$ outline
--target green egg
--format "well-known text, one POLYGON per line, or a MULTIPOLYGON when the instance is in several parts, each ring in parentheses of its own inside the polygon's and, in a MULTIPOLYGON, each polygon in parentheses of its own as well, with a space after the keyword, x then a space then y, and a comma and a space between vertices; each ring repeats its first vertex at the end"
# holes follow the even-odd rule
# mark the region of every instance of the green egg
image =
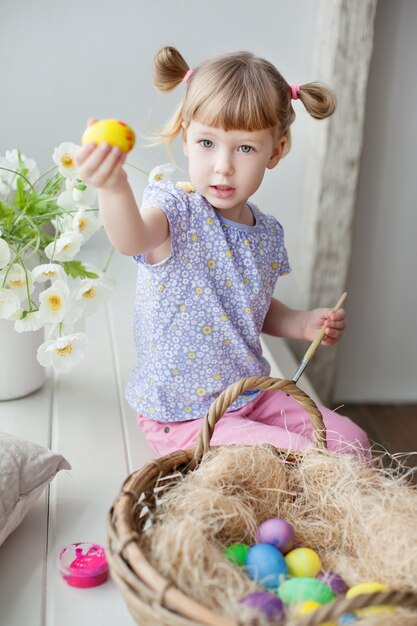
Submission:
POLYGON ((249 550, 249 546, 244 544, 236 543, 227 547, 224 551, 225 556, 233 563, 239 566, 245 566, 247 554, 249 550))
POLYGON ((285 604, 292 605, 307 601, 313 601, 324 604, 334 599, 334 595, 330 588, 319 579, 307 577, 298 577, 285 580, 279 587, 275 593, 285 604))

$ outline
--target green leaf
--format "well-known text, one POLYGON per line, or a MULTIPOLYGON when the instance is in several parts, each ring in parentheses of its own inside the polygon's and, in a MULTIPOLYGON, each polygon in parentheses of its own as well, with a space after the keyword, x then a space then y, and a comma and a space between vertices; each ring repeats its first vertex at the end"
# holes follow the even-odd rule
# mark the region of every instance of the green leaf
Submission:
POLYGON ((67 275, 71 276, 73 278, 87 278, 96 279, 100 277, 95 273, 87 270, 84 266, 81 261, 77 260, 78 261, 71 261, 63 262, 63 266, 65 271, 67 275))
POLYGON ((76 182, 74 186, 77 190, 83 191, 87 189, 87 185, 80 179, 76 179, 76 182))
POLYGON ((21 177, 17 177, 16 183, 17 187, 15 196, 14 203, 17 208, 22 210, 25 206, 26 202, 26 198, 25 185, 23 180, 21 177))
POLYGON ((2 230, 5 231, 9 229, 12 223, 16 216, 15 210, 11 207, 5 204, 4 202, 0 201, 0 223, 2 226, 2 230))
POLYGON ((26 206, 27 193, 27 189, 28 184, 22 177, 22 176, 27 177, 29 170, 26 168, 22 159, 20 150, 18 150, 18 171, 21 176, 16 177, 16 186, 17 186, 14 203, 16 207, 22 210, 26 206))
POLYGON ((60 192, 64 185, 64 177, 57 171, 52 178, 47 180, 43 189, 41 193, 43 195, 55 195, 60 192))

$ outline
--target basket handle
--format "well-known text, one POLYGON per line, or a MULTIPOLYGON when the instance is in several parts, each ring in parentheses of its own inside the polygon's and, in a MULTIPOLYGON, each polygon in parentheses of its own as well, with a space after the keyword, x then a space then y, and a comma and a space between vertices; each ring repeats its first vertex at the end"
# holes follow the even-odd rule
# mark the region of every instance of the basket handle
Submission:
POLYGON ((210 447, 210 442, 216 424, 241 393, 248 390, 259 390, 264 391, 281 390, 292 396, 309 414, 312 422, 314 439, 316 448, 326 449, 326 431, 322 415, 314 401, 292 381, 284 379, 268 377, 256 377, 243 378, 227 387, 212 404, 205 418, 197 439, 194 455, 194 460, 197 464, 210 447))
POLYGON ((311 613, 291 622, 292 626, 319 626, 325 622, 333 621, 345 613, 349 613, 359 609, 377 606, 393 605, 411 609, 417 609, 417 595, 415 592, 396 590, 388 590, 367 594, 361 594, 348 599, 344 596, 340 596, 331 602, 321 606, 311 613))

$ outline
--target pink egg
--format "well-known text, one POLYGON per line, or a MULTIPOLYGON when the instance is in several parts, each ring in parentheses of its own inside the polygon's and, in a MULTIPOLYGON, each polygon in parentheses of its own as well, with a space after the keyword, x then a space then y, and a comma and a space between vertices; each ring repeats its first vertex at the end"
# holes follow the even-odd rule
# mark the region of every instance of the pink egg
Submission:
POLYGON ((284 554, 292 548, 294 541, 294 530, 291 524, 280 518, 272 518, 260 524, 257 535, 257 542, 270 544, 274 546, 284 554))

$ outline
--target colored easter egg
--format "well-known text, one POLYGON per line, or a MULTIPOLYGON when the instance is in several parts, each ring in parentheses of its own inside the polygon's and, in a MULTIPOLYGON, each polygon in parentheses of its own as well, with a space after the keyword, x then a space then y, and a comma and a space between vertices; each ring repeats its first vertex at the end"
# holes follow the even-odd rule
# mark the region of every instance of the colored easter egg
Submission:
POLYGON ((322 581, 329 586, 336 595, 340 595, 346 593, 349 588, 345 581, 337 574, 331 571, 326 572, 322 570, 317 576, 318 579, 322 581))
POLYGON ((358 618, 352 613, 345 613, 339 617, 337 622, 338 626, 346 626, 354 623, 358 621, 358 618))
POLYGON ((246 569, 249 576, 254 580, 268 588, 276 588, 288 574, 288 569, 283 556, 280 551, 270 544, 264 544, 260 543, 253 546, 249 549, 246 560, 246 569))
POLYGON ((89 143, 99 144, 105 142, 113 146, 117 146, 122 152, 127 153, 135 146, 135 135, 133 130, 123 122, 112 119, 103 119, 95 122, 86 129, 81 140, 82 145, 89 143))
POLYGON ((293 605, 307 601, 313 601, 324 604, 333 600, 335 596, 329 587, 321 581, 316 578, 308 577, 298 577, 289 579, 283 581, 275 593, 282 599, 285 604, 293 605))
POLYGON ((241 603, 256 610, 262 611, 269 620, 274 621, 283 618, 285 614, 285 608, 283 603, 277 596, 264 592, 256 592, 245 597, 240 600, 241 603))
MULTIPOLYGON (((297 618, 302 616, 314 612, 318 608, 322 606, 320 603, 313 601, 308 601, 300 604, 295 605, 292 611, 292 615, 297 618)), ((333 621, 324 622, 319 625, 321 626, 337 626, 337 622, 333 621)))
POLYGON ((287 553, 285 557, 289 572, 291 576, 304 577, 314 577, 321 571, 322 565, 319 555, 313 550, 309 548, 297 548, 287 553))
POLYGON ((245 565, 246 561, 247 554, 249 550, 249 546, 244 544, 236 543, 227 547, 224 551, 225 556, 233 563, 239 566, 245 565))
POLYGON ((285 520, 280 518, 270 518, 259 525, 257 536, 257 542, 262 543, 271 544, 277 548, 284 554, 292 548, 294 540, 294 530, 291 524, 285 520))
MULTIPOLYGON (((388 591, 388 587, 382 583, 376 582, 364 582, 351 587, 346 594, 346 598, 352 598, 358 595, 364 594, 376 593, 382 591, 388 591)), ((365 617, 393 611, 395 607, 391 605, 381 605, 383 606, 378 606, 354 610, 354 613, 359 617, 365 617)))

